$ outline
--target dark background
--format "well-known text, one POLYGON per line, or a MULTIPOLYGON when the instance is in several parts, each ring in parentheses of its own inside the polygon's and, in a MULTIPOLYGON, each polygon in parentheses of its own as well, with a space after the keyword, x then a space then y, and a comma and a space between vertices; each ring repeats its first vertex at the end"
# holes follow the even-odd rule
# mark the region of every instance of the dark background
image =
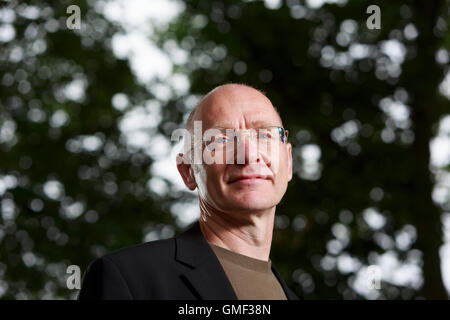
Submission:
MULTIPOLYGON (((141 242, 174 236, 186 226, 188 208, 195 208, 195 195, 180 187, 154 167, 161 151, 169 149, 172 130, 183 126, 186 116, 201 96, 218 85, 229 82, 245 83, 264 91, 280 112, 293 144, 294 177, 277 212, 271 257, 290 287, 306 299, 449 299, 442 278, 450 276, 447 248, 450 194, 449 119, 448 82, 444 82, 450 60, 449 1, 339 1, 331 3, 298 0, 274 1, 185 1, 180 14, 167 25, 156 25, 147 40, 159 46, 173 60, 172 74, 183 75, 189 80, 188 90, 181 90, 161 77, 139 82, 128 60, 113 53, 113 36, 126 33, 121 25, 104 17, 100 8, 110 1, 0 1, 0 299, 75 299, 77 292, 66 287, 68 265, 79 265, 83 273, 90 261, 106 253, 141 242), (367 290, 365 271, 369 265, 381 266, 381 290, 367 290), (81 30, 68 30, 66 8, 73 3, 81 7, 81 30), (381 8, 381 28, 372 30, 367 27, 367 6, 375 4, 381 8), (142 115, 144 126, 136 128, 137 134, 125 133, 134 122, 126 122, 130 114, 142 115), (437 136, 448 142, 434 149, 445 157, 433 164, 430 149, 437 136), (176 59, 179 50, 188 58, 176 59)), ((175 169, 175 159, 167 159, 167 167, 175 169)), ((148 7, 160 3, 148 0, 148 7)))

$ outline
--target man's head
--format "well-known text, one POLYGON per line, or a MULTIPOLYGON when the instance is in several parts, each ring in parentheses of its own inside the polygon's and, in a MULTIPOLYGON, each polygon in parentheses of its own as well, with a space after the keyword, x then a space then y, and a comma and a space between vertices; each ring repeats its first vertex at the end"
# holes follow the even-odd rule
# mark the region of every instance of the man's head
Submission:
MULTIPOLYGON (((237 149, 242 146, 243 154, 243 162, 225 163, 226 162, 207 164, 203 160, 201 164, 183 162, 178 164, 178 169, 187 187, 192 190, 198 187, 201 200, 214 209, 224 212, 247 211, 258 211, 273 208, 279 203, 286 190, 288 181, 292 179, 292 167, 291 144, 276 139, 277 153, 271 153, 266 150, 259 148, 249 139, 243 138, 236 146, 233 157, 237 155, 237 149)), ((188 120, 188 129, 192 134, 194 121, 201 121, 202 133, 212 128, 233 129, 237 132, 253 129, 257 132, 259 128, 276 127, 283 127, 280 116, 268 98, 259 91, 251 87, 237 84, 227 84, 216 88, 205 96, 191 114, 188 120)), ((200 142, 202 148, 204 143, 200 142)))

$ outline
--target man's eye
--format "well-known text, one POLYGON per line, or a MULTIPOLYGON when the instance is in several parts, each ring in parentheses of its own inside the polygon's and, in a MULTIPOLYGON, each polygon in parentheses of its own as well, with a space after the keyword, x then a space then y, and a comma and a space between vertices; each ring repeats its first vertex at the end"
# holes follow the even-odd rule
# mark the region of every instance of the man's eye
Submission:
POLYGON ((228 138, 225 136, 217 136, 213 138, 210 143, 212 145, 223 145, 227 143, 228 142, 228 138))
POLYGON ((215 142, 220 143, 226 143, 228 139, 225 137, 217 137, 215 140, 215 142))
POLYGON ((271 134, 268 132, 260 132, 259 136, 261 140, 262 139, 269 139, 271 138, 271 134))

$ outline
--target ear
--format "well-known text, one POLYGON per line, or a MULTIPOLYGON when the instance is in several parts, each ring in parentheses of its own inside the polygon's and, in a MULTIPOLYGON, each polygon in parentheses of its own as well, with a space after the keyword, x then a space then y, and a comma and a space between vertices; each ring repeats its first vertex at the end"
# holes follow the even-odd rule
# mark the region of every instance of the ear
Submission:
POLYGON ((180 154, 177 155, 177 168, 186 186, 191 190, 195 190, 197 186, 193 173, 193 170, 191 165, 184 155, 180 153, 180 154))
POLYGON ((293 171, 292 154, 292 146, 289 142, 287 145, 288 153, 288 181, 291 181, 293 176, 293 171))

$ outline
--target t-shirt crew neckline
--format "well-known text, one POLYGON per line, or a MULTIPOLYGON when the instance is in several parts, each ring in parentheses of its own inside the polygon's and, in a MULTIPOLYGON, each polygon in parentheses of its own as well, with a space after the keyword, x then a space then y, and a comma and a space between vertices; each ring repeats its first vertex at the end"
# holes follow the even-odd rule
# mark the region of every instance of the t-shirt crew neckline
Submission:
POLYGON ((250 270, 265 273, 271 273, 271 260, 265 261, 247 256, 221 247, 208 242, 214 251, 220 252, 220 257, 225 260, 250 270))

